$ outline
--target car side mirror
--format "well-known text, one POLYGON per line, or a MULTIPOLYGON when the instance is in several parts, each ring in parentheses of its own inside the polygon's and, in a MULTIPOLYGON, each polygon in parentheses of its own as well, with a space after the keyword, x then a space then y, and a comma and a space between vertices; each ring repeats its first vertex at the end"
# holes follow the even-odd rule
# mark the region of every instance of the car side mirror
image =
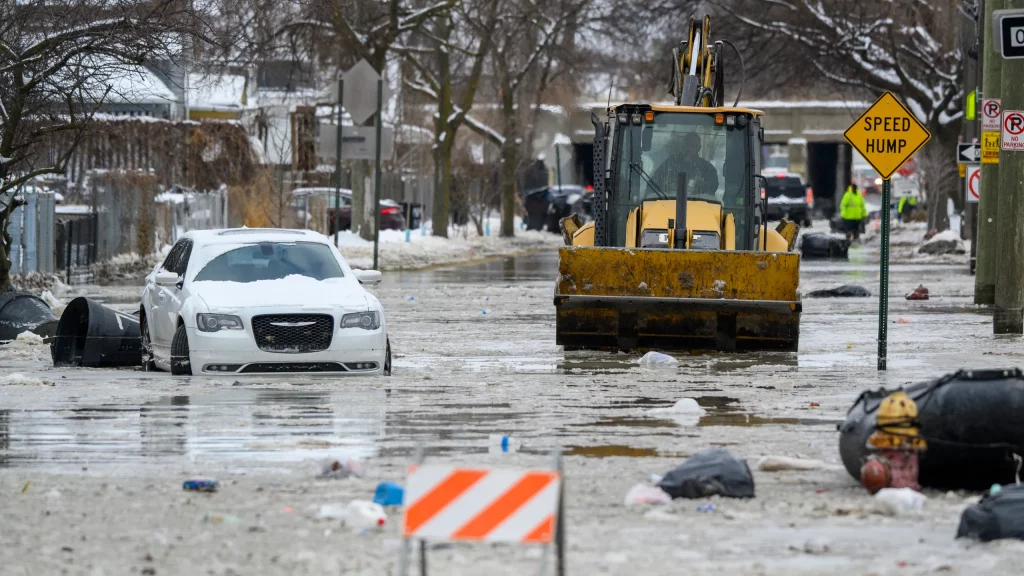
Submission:
POLYGON ((161 270, 155 275, 155 283, 159 286, 171 286, 179 284, 180 277, 176 272, 161 270))
POLYGON ((376 285, 382 282, 382 275, 380 271, 374 270, 352 270, 356 278, 361 284, 368 285, 376 285))

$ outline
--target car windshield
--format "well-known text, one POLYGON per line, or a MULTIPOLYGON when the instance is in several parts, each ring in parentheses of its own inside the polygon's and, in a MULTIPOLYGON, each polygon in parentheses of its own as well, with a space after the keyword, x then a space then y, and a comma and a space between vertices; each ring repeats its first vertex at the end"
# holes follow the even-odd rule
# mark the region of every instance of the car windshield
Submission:
POLYGON ((197 274, 195 281, 225 281, 245 283, 267 280, 278 280, 294 274, 320 280, 343 277, 343 270, 328 245, 308 242, 287 243, 283 242, 265 242, 235 248, 215 257, 197 274))
POLYGON ((717 124, 713 114, 665 112, 655 114, 655 120, 642 126, 619 126, 620 146, 614 188, 615 220, 613 224, 616 243, 622 246, 628 214, 645 200, 675 199, 681 176, 685 178, 688 200, 703 200, 722 204, 725 213, 735 215, 737 238, 746 237, 746 207, 751 175, 747 151, 747 136, 744 127, 717 124))

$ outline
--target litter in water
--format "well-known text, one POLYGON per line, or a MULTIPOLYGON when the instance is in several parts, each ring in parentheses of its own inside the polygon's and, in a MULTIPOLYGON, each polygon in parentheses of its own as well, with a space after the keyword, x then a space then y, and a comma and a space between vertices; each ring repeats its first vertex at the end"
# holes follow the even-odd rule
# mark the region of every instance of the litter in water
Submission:
POLYGON ((657 486, 652 486, 645 484, 636 484, 626 494, 624 500, 624 505, 659 505, 670 504, 672 499, 666 492, 657 486))

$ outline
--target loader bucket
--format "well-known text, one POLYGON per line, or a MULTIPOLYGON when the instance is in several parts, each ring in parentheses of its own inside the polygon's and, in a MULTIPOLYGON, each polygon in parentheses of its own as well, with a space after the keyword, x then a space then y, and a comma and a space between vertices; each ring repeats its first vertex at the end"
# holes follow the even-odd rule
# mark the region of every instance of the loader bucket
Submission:
POLYGON ((567 246, 559 250, 559 275, 555 291, 556 321, 556 343, 568 349, 635 350, 764 350, 797 351, 801 305, 797 295, 799 272, 799 254, 737 251, 705 251, 567 246))

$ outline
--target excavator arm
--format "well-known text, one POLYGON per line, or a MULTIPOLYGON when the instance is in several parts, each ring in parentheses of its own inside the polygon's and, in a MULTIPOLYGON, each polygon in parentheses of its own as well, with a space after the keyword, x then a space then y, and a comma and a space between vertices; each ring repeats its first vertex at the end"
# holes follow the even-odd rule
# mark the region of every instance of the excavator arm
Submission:
POLYGON ((709 46, 710 28, 710 17, 705 16, 703 21, 691 16, 688 38, 673 49, 672 80, 669 91, 675 98, 676 106, 720 107, 724 104, 724 72, 722 62, 723 43, 719 41, 709 46))

